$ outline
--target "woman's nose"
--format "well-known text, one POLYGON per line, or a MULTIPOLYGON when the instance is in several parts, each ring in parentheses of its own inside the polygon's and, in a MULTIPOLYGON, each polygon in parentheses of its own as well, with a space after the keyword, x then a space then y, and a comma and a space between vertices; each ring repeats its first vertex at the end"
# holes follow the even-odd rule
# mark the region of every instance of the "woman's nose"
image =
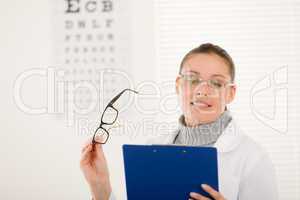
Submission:
POLYGON ((197 96, 206 96, 210 95, 211 91, 211 89, 206 81, 203 82, 199 84, 198 85, 195 89, 195 92, 197 96))

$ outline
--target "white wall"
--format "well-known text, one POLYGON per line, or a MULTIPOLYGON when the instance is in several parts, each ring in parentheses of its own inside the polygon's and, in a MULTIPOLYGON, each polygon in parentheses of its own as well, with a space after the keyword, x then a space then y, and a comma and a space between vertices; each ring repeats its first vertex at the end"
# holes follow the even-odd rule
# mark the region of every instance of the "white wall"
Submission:
MULTIPOLYGON (((1 118, 2 131, 0 142, 1 165, 0 170, 0 199, 90 199, 88 188, 79 169, 80 150, 82 145, 92 133, 82 135, 76 124, 68 127, 68 121, 60 115, 46 114, 34 115, 23 112, 19 106, 14 102, 14 88, 16 79, 25 71, 34 69, 45 70, 56 62, 53 59, 56 47, 54 42, 55 32, 52 25, 59 22, 53 21, 53 7, 54 1, 31 0, 33 1, 7 1, 1 5, 1 52, 2 56, 1 63, 1 89, 2 93, 1 106, 2 113, 1 118)), ((128 28, 130 33, 129 60, 135 74, 133 81, 138 83, 146 79, 153 80, 156 72, 152 69, 154 61, 153 11, 151 2, 133 0, 127 2, 130 9, 128 28)), ((134 135, 130 136, 123 134, 112 138, 106 148, 108 158, 111 168, 113 185, 117 196, 121 199, 125 192, 125 188, 120 186, 119 181, 123 171, 121 152, 121 144, 138 141, 134 135)), ((47 106, 47 81, 44 76, 32 76, 22 84, 22 100, 29 107, 38 108, 47 106)), ((98 115, 93 115, 91 120, 98 120, 98 115)), ((140 118, 135 114, 135 118, 140 118)))
MULTIPOLYGON (((78 147, 81 142, 80 138, 72 137, 71 130, 65 126, 62 122, 55 120, 50 115, 29 115, 20 111, 15 104, 13 99, 13 90, 14 82, 19 74, 27 69, 36 68, 45 68, 51 64, 51 52, 52 48, 51 33, 51 16, 50 3, 46 1, 8 1, 1 4, 1 90, 3 93, 1 100, 1 123, 3 130, 1 133, 1 169, 0 173, 1 178, 0 182, 1 186, 0 199, 82 199, 87 197, 87 192, 85 188, 78 169, 78 155, 79 151, 78 147)), ((27 81, 23 87, 24 95, 24 101, 33 106, 43 106, 46 102, 46 85, 43 77, 38 76, 27 81)))
MULTIPOLYGON (((298 84, 299 66, 299 1, 265 1, 256 5, 252 3, 239 3, 235 0, 220 4, 194 0, 182 1, 167 0, 159 1, 146 1, 132 0, 128 2, 130 7, 130 29, 131 43, 130 48, 133 79, 136 85, 145 80, 154 80, 159 82, 173 79, 176 74, 180 59, 189 49, 205 41, 217 42, 231 53, 237 64, 237 81, 239 88, 237 99, 232 107, 233 112, 248 134, 268 148, 278 171, 281 199, 295 200, 299 198, 299 145, 300 141, 299 128, 300 98, 298 84), (253 109, 250 105, 251 91, 262 78, 277 71, 281 66, 288 66, 288 88, 285 84, 283 89, 288 89, 288 132, 278 133, 272 126, 263 124, 264 120, 253 114, 253 109)), ((2 92, 1 105, 1 118, 2 132, 0 136, 0 152, 1 158, 0 177, 0 199, 89 199, 88 188, 84 181, 79 169, 80 146, 88 136, 77 132, 76 126, 69 127, 64 119, 51 114, 31 115, 24 113, 16 106, 13 96, 14 82, 23 71, 34 68, 45 68, 53 64, 52 1, 43 0, 19 1, 12 0, 2 3, 1 10, 1 82, 0 87, 2 92)), ((141 127, 126 130, 126 134, 116 135, 105 148, 111 170, 113 186, 119 199, 124 199, 125 189, 120 182, 124 184, 121 150, 121 144, 141 142, 145 139, 143 126, 147 123, 156 122, 162 118, 172 123, 176 121, 177 112, 167 115, 161 114, 160 118, 154 114, 146 115, 130 115, 131 120, 141 127), (149 121, 144 123, 143 118, 149 121), (134 132, 139 135, 132 136, 134 132)), ((32 106, 43 106, 47 104, 46 84, 43 77, 35 77, 26 82, 22 89, 25 102, 32 106)), ((263 98, 258 96, 254 103, 268 115, 274 107, 260 106, 269 104, 272 94, 263 93, 263 98)), ((167 87, 159 86, 163 93, 173 93, 172 84, 167 87)), ((141 101, 151 108, 157 100, 141 101)), ((172 108, 173 102, 167 104, 172 108)), ((279 124, 285 119, 279 119, 279 124)))

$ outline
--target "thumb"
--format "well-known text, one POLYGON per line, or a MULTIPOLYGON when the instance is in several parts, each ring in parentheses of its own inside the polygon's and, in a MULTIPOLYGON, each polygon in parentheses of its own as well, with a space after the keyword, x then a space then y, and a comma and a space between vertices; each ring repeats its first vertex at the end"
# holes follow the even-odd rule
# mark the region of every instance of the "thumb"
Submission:
POLYGON ((98 158, 102 158, 105 159, 105 157, 102 144, 99 144, 97 143, 93 145, 93 150, 98 158))

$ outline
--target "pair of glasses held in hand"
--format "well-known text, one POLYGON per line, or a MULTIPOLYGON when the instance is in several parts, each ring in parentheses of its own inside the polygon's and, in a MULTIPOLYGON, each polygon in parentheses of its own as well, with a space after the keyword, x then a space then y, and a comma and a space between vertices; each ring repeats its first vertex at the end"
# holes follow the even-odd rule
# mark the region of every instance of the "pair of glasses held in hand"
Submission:
POLYGON ((117 95, 108 103, 103 112, 101 116, 101 120, 100 124, 96 130, 93 136, 92 143, 95 144, 104 144, 108 141, 109 137, 109 134, 108 129, 105 128, 104 125, 113 125, 116 121, 118 117, 119 113, 119 110, 114 107, 114 103, 126 92, 132 92, 138 94, 138 92, 134 90, 130 89, 125 89, 122 91, 117 95))

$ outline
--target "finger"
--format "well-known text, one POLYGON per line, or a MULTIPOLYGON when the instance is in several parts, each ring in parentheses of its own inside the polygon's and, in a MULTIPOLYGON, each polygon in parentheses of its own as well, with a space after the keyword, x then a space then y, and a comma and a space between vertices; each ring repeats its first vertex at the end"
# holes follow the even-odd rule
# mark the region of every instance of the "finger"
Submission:
POLYGON ((97 144, 93 144, 93 151, 97 152, 96 153, 96 156, 99 158, 104 158, 105 156, 104 155, 103 148, 102 144, 95 143, 97 144))
POLYGON ((92 144, 92 138, 89 138, 87 141, 86 140, 82 146, 82 148, 81 152, 83 153, 84 150, 91 144, 92 144))
POLYGON ((193 192, 191 192, 190 195, 193 199, 198 200, 210 200, 210 199, 200 194, 193 192))
POLYGON ((94 140, 98 142, 96 143, 99 143, 104 142, 105 138, 105 136, 101 135, 96 135, 94 139, 96 139, 94 140))
POLYGON ((220 193, 212 188, 212 187, 206 184, 201 184, 201 186, 203 189, 204 190, 208 193, 216 200, 224 200, 224 197, 220 194, 222 193, 220 193))
POLYGON ((89 145, 85 145, 87 146, 82 147, 81 152, 82 153, 87 149, 89 145))
POLYGON ((81 160, 80 163, 84 163, 88 161, 89 159, 90 161, 92 150, 92 145, 89 145, 83 152, 81 156, 81 160))
MULTIPOLYGON (((94 143, 94 148, 95 146, 97 150, 101 152, 102 150, 102 144, 101 144, 97 142, 98 143, 94 143)), ((96 136, 95 139, 95 141, 102 141, 103 140, 103 136, 96 136)))

